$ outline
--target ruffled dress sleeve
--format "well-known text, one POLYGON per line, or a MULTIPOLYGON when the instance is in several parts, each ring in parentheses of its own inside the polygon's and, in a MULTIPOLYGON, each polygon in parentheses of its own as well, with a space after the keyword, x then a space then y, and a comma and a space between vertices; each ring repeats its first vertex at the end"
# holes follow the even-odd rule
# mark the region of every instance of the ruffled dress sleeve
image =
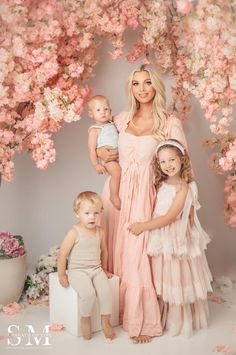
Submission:
POLYGON ((121 112, 121 113, 115 116, 114 116, 113 120, 116 127, 118 131, 119 132, 124 129, 126 128, 127 124, 129 121, 129 116, 128 112, 124 111, 121 112))
POLYGON ((185 204, 182 215, 182 219, 181 234, 183 237, 182 242, 186 247, 186 254, 190 255, 191 257, 195 257, 202 254, 203 250, 206 250, 207 244, 211 241, 209 236, 202 227, 199 220, 197 214, 197 210, 201 209, 201 206, 198 200, 198 189, 194 180, 189 185, 189 192, 185 204), (191 206, 193 206, 194 220, 194 225, 191 227, 189 223, 189 217, 191 206), (184 236, 187 237, 186 241, 184 236))
POLYGON ((188 151, 188 147, 185 135, 183 129, 181 121, 176 117, 172 115, 168 117, 166 131, 166 139, 174 139, 178 140, 188 151))

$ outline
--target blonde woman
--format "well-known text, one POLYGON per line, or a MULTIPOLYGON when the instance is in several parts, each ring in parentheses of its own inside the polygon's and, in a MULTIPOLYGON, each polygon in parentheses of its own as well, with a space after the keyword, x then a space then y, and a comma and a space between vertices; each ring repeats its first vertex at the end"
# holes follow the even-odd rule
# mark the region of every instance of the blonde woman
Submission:
MULTIPOLYGON (((105 184, 103 193, 104 211, 101 225, 106 229, 108 237, 109 259, 109 270, 120 276, 121 280, 120 289, 120 320, 123 327, 128 332, 134 343, 150 342, 151 338, 162 334, 163 326, 161 321, 162 311, 158 301, 153 283, 149 257, 146 250, 149 232, 144 232, 140 238, 135 238, 128 229, 129 225, 138 221, 149 220, 152 215, 156 194, 154 183, 154 175, 151 164, 157 145, 166 138, 176 138, 186 147, 186 142, 180 121, 173 117, 167 118, 165 107, 166 102, 164 85, 158 75, 151 67, 141 66, 130 74, 127 86, 128 90, 129 106, 128 111, 116 116, 114 121, 119 132, 118 146, 120 167, 122 171, 120 185, 120 191, 121 207, 120 212, 115 209, 109 201, 109 177, 105 184)), ((98 156, 106 162, 117 158, 116 154, 109 151, 109 147, 97 149, 98 156)))

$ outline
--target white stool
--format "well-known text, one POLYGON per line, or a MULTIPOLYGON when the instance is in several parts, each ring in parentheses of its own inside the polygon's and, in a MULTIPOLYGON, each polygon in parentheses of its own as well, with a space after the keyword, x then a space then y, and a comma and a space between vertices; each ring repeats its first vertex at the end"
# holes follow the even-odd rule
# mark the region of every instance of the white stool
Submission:
MULTIPOLYGON (((75 290, 70 286, 67 288, 65 288, 60 285, 57 272, 49 274, 49 301, 50 323, 62 323, 65 327, 68 332, 75 336, 81 336, 80 323, 79 298, 75 290)), ((111 326, 119 326, 119 277, 114 275, 111 279, 108 280, 111 288, 112 294, 112 305, 111 326)), ((96 299, 94 306, 91 320, 92 322, 92 332, 95 332, 101 330, 101 316, 99 310, 99 305, 96 299)))

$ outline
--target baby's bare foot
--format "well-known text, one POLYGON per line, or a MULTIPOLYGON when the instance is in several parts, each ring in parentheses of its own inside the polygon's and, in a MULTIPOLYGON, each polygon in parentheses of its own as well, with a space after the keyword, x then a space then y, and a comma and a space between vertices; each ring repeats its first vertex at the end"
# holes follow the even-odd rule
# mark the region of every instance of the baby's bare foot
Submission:
POLYGON ((110 323, 110 315, 102 315, 101 317, 101 321, 104 334, 107 339, 111 339, 111 340, 115 337, 115 333, 110 323))
POLYGON ((83 338, 87 340, 91 339, 91 317, 81 317, 81 330, 83 338))
POLYGON ((120 210, 121 206, 121 201, 119 197, 117 196, 111 196, 110 199, 113 205, 116 209, 120 210))

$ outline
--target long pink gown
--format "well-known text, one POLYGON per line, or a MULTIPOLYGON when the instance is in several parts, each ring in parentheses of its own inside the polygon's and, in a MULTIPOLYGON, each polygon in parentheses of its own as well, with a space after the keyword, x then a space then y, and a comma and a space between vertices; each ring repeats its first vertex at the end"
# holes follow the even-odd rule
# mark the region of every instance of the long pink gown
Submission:
MULTIPOLYGON (((103 192, 104 212, 102 218, 102 224, 107 233, 109 256, 109 270, 113 272, 121 278, 120 289, 120 320, 123 327, 128 332, 130 337, 141 335, 160 336, 163 329, 161 319, 161 312, 153 283, 149 256, 147 254, 148 231, 137 238, 128 231, 127 227, 134 222, 151 219, 156 195, 154 184, 154 177, 151 164, 158 141, 149 135, 143 136, 136 136, 126 132, 128 122, 128 114, 124 112, 115 117, 115 123, 118 129, 119 135, 118 147, 119 151, 119 162, 122 170, 120 187, 121 209, 119 213, 110 202, 109 198, 110 194, 109 189, 109 177, 106 181, 103 192)), ((178 119, 172 118, 168 121, 166 132, 166 138, 174 138, 180 140, 186 147, 186 141, 183 132, 181 124, 178 119)))

